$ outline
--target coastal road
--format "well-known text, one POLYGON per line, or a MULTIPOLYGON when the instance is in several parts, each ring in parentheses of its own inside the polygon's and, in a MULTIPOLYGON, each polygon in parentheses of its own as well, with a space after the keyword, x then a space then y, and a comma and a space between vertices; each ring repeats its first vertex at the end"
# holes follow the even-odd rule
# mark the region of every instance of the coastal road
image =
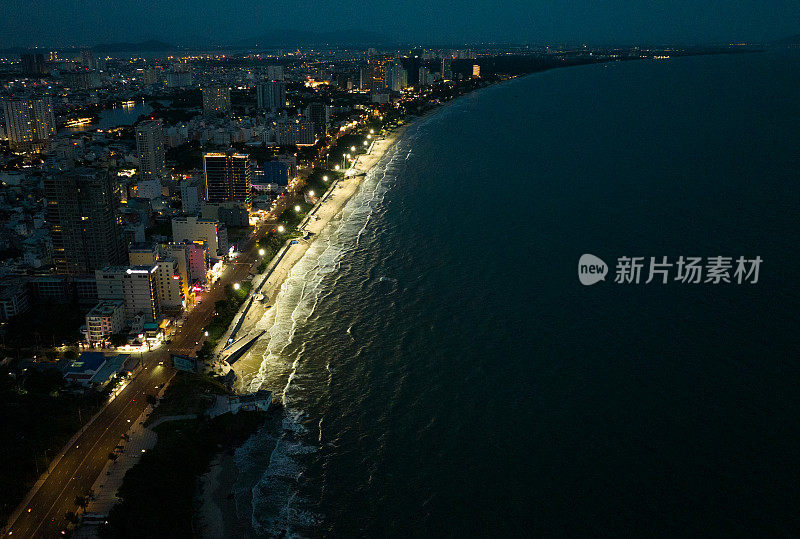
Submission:
POLYGON ((164 365, 158 365, 159 358, 168 358, 166 350, 149 354, 147 363, 114 400, 107 405, 66 451, 32 498, 6 533, 21 537, 57 537, 66 528, 67 522, 65 516, 68 511, 76 511, 75 498, 87 494, 108 460, 108 456, 120 442, 123 435, 137 419, 147 406, 146 395, 157 393, 155 387, 168 381, 172 375, 172 369, 164 365))
POLYGON ((107 463, 109 455, 120 442, 123 436, 147 407, 146 395, 158 393, 156 387, 169 381, 175 372, 169 364, 169 353, 193 354, 203 341, 202 330, 213 317, 214 302, 223 299, 225 285, 239 282, 248 277, 253 264, 259 260, 255 239, 262 230, 258 229, 248 241, 243 252, 225 267, 220 279, 202 296, 202 302, 189 313, 183 327, 174 335, 171 344, 141 355, 142 368, 119 394, 107 405, 66 450, 33 496, 5 531, 6 535, 21 537, 58 537, 67 527, 66 512, 77 511, 75 497, 87 494, 107 463))

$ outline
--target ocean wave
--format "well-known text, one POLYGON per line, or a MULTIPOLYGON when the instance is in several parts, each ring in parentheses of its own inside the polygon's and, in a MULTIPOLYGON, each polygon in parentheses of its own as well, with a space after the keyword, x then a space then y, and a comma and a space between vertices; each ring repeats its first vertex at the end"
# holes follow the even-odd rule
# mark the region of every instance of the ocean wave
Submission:
MULTIPOLYGON (((258 534, 298 536, 311 533, 324 516, 314 511, 310 501, 300 494, 306 456, 317 452, 322 444, 322 418, 316 421, 315 440, 308 441, 302 392, 293 393, 292 386, 324 380, 324 385, 329 386, 334 372, 328 360, 322 372, 304 372, 302 367, 307 354, 304 342, 294 343, 298 330, 312 320, 321 298, 331 297, 343 272, 342 261, 346 253, 353 252, 370 232, 372 220, 383 211, 385 199, 406 166, 405 161, 413 135, 408 134, 391 148, 381 161, 369 171, 358 191, 345 206, 340 214, 318 236, 301 259, 293 267, 277 295, 274 304, 256 324, 256 329, 266 331, 254 346, 246 360, 260 359, 258 370, 249 380, 242 380, 243 387, 252 391, 265 387, 278 394, 283 401, 285 414, 279 435, 262 435, 259 441, 244 445, 237 454, 237 468, 247 468, 245 461, 259 452, 271 447, 268 462, 249 491, 252 527, 258 534)), ((355 351, 355 357, 362 356, 362 346, 355 351)), ((353 340, 352 325, 348 333, 353 340)))

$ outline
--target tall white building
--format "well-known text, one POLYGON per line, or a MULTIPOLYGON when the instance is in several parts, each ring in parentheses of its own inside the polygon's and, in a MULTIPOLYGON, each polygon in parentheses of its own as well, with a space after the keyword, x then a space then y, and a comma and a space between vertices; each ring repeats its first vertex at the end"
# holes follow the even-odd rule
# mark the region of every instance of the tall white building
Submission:
POLYGON ((158 310, 156 284, 158 265, 142 265, 140 266, 132 266, 126 269, 123 281, 123 296, 126 318, 130 321, 141 314, 146 322, 154 322, 158 319, 158 310))
POLYGON ((162 120, 153 120, 143 121, 136 126, 136 144, 139 163, 140 177, 144 180, 148 180, 162 177, 166 171, 165 161, 164 134, 162 120))
POLYGON ((402 66, 401 60, 394 60, 386 68, 386 87, 392 91, 396 92, 400 91, 408 86, 407 79, 407 72, 402 66))
POLYGON ((56 133, 56 126, 52 102, 49 96, 22 98, 8 97, 3 99, 3 108, 6 121, 6 133, 9 140, 11 149, 24 151, 41 150, 45 147, 49 138, 56 133))

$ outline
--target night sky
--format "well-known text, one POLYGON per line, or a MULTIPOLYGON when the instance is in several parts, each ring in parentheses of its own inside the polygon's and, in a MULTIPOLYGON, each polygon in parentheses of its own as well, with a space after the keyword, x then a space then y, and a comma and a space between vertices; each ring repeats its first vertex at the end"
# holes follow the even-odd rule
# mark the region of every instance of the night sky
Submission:
POLYGON ((511 0, 369 0, 293 0, 3 0, 0 21, 0 48, 25 46, 54 47, 155 39, 178 45, 231 45, 270 34, 276 29, 349 34, 365 31, 375 32, 394 42, 435 44, 489 41, 548 43, 581 42, 600 45, 668 43, 697 44, 748 41, 770 41, 800 33, 800 0, 511 0))

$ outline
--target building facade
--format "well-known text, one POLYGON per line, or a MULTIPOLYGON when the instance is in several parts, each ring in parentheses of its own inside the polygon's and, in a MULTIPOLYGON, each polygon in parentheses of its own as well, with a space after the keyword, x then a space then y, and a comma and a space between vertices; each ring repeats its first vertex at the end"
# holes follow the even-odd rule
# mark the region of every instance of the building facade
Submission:
POLYGON ((209 258, 214 259, 222 258, 227 245, 223 244, 220 240, 221 227, 217 221, 204 219, 194 216, 184 216, 172 218, 172 224, 173 240, 176 242, 193 242, 203 244, 205 247, 209 258))
POLYGON ((129 266, 125 271, 125 275, 123 279, 123 297, 126 319, 131 320, 138 316, 142 316, 145 322, 155 322, 158 318, 159 309, 157 299, 157 265, 129 266))
POLYGON ((114 209, 115 202, 111 180, 107 171, 80 168, 45 177, 44 183, 47 200, 46 219, 50 226, 53 245, 53 260, 58 272, 70 274, 90 272, 111 265, 118 264, 123 260, 124 252, 118 233, 114 209))
POLYGON ((9 97, 2 100, 6 124, 6 131, 11 150, 28 151, 38 151, 45 148, 50 137, 56 133, 56 126, 51 96, 40 96, 42 97, 22 98, 9 97))
POLYGON ((140 122, 136 127, 135 133, 137 153, 139 164, 140 178, 143 180, 161 179, 164 175, 166 170, 165 160, 164 135, 162 121, 159 119, 140 122))
POLYGON ((213 85, 202 88, 203 106, 204 114, 208 116, 225 116, 231 111, 230 92, 229 87, 220 85, 213 85))
POLYGON ((305 114, 306 117, 312 124, 315 135, 324 136, 328 133, 329 113, 329 109, 324 103, 316 102, 312 102, 306 107, 305 114))
POLYGON ((297 118, 293 119, 287 118, 283 118, 273 124, 275 135, 275 141, 279 146, 296 145, 312 145, 316 143, 317 138, 315 132, 313 123, 309 120, 305 118, 297 118))
POLYGON ((204 172, 206 187, 205 200, 210 203, 218 203, 233 202, 242 204, 246 210, 250 210, 251 194, 251 178, 250 161, 248 155, 230 152, 224 153, 215 152, 204 154, 204 172))
POLYGON ((278 112, 286 107, 286 83, 282 81, 268 81, 257 86, 257 104, 260 109, 265 109, 271 112, 278 112))
POLYGON ((87 341, 90 346, 98 345, 107 342, 112 335, 119 333, 124 329, 125 323, 125 315, 124 302, 121 300, 102 300, 90 311, 86 314, 86 323, 87 331, 86 335, 87 341))
POLYGON ((191 178, 182 180, 180 183, 182 209, 184 213, 191 214, 198 214, 201 210, 201 205, 205 198, 205 189, 204 180, 199 177, 193 177, 191 178))

